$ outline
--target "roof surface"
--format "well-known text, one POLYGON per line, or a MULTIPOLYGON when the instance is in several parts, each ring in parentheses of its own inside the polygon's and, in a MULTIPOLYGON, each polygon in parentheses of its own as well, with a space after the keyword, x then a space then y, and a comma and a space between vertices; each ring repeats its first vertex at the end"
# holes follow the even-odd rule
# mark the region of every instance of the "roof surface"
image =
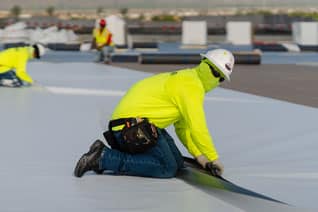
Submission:
MULTIPOLYGON (((27 68, 39 85, 28 88, 1 88, 0 123, 1 132, 0 167, 1 211, 168 211, 283 211, 318 210, 315 200, 318 195, 317 173, 318 157, 316 153, 318 133, 318 109, 219 88, 207 95, 205 107, 208 125, 216 146, 226 169, 224 177, 238 185, 264 195, 288 203, 286 205, 215 188, 214 184, 209 183, 210 177, 192 169, 187 169, 176 178, 170 179, 155 179, 138 177, 88 174, 81 178, 74 178, 73 173, 75 163, 95 139, 100 138, 113 109, 125 91, 136 81, 151 74, 92 63, 68 62, 63 63, 31 62, 27 68)), ((178 146, 184 154, 189 155, 177 139, 178 146)), ((168 129, 175 139, 173 129, 168 129)))

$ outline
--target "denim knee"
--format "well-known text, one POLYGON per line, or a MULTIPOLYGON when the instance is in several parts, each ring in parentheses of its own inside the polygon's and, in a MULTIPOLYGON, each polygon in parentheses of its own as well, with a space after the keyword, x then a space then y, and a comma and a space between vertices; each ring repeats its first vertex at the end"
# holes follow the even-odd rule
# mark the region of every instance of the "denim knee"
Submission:
POLYGON ((164 167, 162 175, 159 177, 164 178, 171 178, 175 177, 178 170, 178 164, 176 162, 172 162, 168 164, 164 167))

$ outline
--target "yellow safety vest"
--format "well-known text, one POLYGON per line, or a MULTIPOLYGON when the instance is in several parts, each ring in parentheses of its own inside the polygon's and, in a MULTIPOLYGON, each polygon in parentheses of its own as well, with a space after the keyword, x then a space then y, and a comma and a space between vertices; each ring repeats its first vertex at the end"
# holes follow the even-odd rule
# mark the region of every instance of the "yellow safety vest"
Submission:
POLYGON ((34 49, 31 47, 19 47, 17 48, 10 48, 1 52, 0 53, 0 73, 4 73, 9 71, 11 70, 15 70, 17 76, 20 80, 25 81, 29 83, 33 83, 33 79, 30 77, 26 71, 26 67, 28 60, 33 58, 33 53, 34 49))
POLYGON ((214 160, 218 158, 218 154, 215 148, 206 123, 204 108, 203 104, 205 93, 219 85, 219 80, 213 76, 207 64, 203 63, 192 69, 188 69, 172 72, 159 74, 143 79, 132 86, 121 100, 113 112, 112 119, 132 117, 145 117, 159 128, 165 128, 173 123, 177 134, 181 141, 191 154, 195 157, 203 154, 210 160, 214 160))
POLYGON ((98 46, 103 45, 105 44, 109 46, 113 46, 114 45, 112 41, 112 34, 108 31, 106 27, 101 31, 100 32, 100 28, 95 28, 93 31, 93 36, 95 39, 96 43, 98 46))

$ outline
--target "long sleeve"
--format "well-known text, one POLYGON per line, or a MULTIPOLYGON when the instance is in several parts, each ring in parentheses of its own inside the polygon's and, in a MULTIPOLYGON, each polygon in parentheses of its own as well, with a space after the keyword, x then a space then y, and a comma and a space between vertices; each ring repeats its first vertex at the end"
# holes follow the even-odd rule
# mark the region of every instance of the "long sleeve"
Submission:
POLYGON ((17 62, 16 67, 16 74, 19 79, 23 81, 25 81, 32 84, 33 83, 33 79, 31 77, 26 71, 26 67, 28 59, 26 55, 25 57, 21 57, 17 62))
POLYGON ((178 121, 178 122, 174 124, 175 130, 176 133, 178 137, 182 143, 186 148, 192 156, 197 157, 202 154, 198 149, 193 142, 192 138, 191 137, 191 133, 189 129, 187 127, 184 122, 180 121, 178 121))
POLYGON ((183 127, 178 127, 177 123, 177 133, 182 142, 186 144, 190 153, 197 157, 201 153, 205 155, 209 160, 214 160, 218 159, 218 154, 214 146, 212 138, 209 132, 207 127, 203 104, 204 98, 204 92, 203 88, 194 83, 189 82, 185 84, 182 88, 177 90, 177 94, 175 96, 175 100, 181 114, 182 118, 184 121, 183 127))

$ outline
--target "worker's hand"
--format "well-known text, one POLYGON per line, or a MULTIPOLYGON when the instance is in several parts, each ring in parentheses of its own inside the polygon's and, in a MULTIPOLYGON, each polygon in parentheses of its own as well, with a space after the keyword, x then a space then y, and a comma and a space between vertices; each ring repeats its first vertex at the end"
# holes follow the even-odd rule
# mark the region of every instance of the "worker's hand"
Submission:
POLYGON ((216 160, 206 163, 205 168, 208 171, 214 176, 220 176, 222 175, 224 171, 224 167, 222 163, 218 160, 216 160))
POLYGON ((196 157, 196 161, 204 168, 206 167, 206 163, 210 162, 209 161, 204 155, 201 155, 196 157))
POLYGON ((99 45, 98 47, 97 45, 97 50, 102 50, 105 45, 99 45))
POLYGON ((22 81, 22 85, 26 87, 28 87, 32 86, 32 83, 26 82, 27 81, 22 81))

